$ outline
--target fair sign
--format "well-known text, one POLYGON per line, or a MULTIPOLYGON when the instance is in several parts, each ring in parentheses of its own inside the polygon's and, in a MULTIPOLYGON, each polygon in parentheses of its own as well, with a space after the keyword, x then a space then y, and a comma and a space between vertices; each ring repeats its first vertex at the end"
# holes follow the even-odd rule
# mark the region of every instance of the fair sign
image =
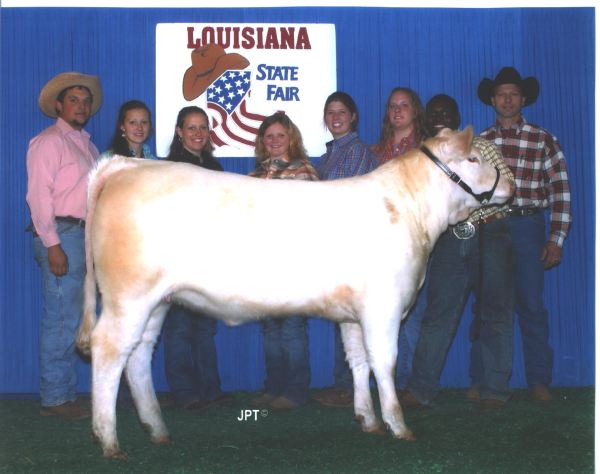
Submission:
POLYGON ((193 105, 204 109, 210 117, 211 138, 215 147, 214 156, 219 157, 253 157, 257 130, 264 118, 278 111, 284 111, 300 129, 309 156, 315 157, 325 153, 325 143, 332 138, 323 122, 323 107, 327 96, 336 90, 336 59, 335 26, 330 24, 204 24, 157 24, 156 33, 156 138, 158 156, 167 156, 178 113, 184 107, 193 105))

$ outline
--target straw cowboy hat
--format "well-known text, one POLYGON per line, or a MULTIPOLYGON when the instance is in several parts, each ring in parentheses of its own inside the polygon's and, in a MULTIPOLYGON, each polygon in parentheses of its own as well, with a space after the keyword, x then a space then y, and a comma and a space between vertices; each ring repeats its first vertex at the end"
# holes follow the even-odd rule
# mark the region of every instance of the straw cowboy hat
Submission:
POLYGON ((523 79, 517 70, 512 67, 503 67, 492 82, 490 78, 485 78, 480 82, 477 93, 480 100, 487 105, 492 105, 491 98, 496 87, 503 84, 515 84, 519 86, 525 99, 524 106, 530 105, 537 99, 539 92, 539 82, 534 76, 523 79))
POLYGON ((207 89, 209 85, 225 71, 231 69, 238 70, 246 68, 249 64, 248 60, 239 54, 235 53, 225 53, 223 47, 217 44, 210 43, 192 51, 191 56, 192 66, 187 69, 183 77, 183 95, 186 100, 190 101, 198 97, 207 89))
POLYGON ((87 75, 77 72, 66 72, 57 75, 45 84, 40 93, 38 103, 40 108, 45 115, 55 118, 57 115, 55 107, 55 103, 58 96, 63 90, 76 86, 82 86, 87 88, 90 92, 93 98, 91 109, 91 115, 95 114, 101 106, 103 97, 102 91, 98 77, 87 75))

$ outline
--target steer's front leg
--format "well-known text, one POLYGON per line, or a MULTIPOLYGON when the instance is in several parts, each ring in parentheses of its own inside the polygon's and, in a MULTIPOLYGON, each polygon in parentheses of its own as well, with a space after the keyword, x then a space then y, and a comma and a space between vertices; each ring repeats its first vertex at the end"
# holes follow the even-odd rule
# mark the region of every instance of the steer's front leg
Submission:
POLYGON ((387 318, 380 311, 379 314, 369 314, 364 319, 363 327, 365 344, 369 357, 370 365, 377 382, 383 421, 397 439, 415 440, 412 432, 406 427, 396 391, 393 376, 397 355, 397 343, 400 319, 394 312, 390 313, 387 318))
POLYGON ((354 405, 355 417, 360 423, 363 431, 371 433, 380 433, 384 432, 383 426, 375 414, 369 385, 370 369, 368 362, 367 354, 364 347, 362 330, 359 324, 355 323, 340 323, 341 333, 347 360, 352 371, 354 388, 354 405))

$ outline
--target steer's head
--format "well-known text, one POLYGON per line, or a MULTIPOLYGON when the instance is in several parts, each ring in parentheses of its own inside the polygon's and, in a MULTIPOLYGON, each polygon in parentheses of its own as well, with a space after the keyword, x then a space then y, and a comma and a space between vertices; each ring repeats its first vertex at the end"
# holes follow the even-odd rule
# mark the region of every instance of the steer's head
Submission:
POLYGON ((479 137, 473 138, 472 126, 468 126, 463 132, 455 132, 445 128, 436 136, 425 141, 424 145, 442 163, 438 163, 439 172, 448 174, 446 179, 454 181, 454 189, 451 189, 452 203, 449 222, 453 224, 464 219, 474 210, 484 205, 497 205, 505 202, 514 194, 514 178, 504 163, 499 149, 493 144, 479 137))

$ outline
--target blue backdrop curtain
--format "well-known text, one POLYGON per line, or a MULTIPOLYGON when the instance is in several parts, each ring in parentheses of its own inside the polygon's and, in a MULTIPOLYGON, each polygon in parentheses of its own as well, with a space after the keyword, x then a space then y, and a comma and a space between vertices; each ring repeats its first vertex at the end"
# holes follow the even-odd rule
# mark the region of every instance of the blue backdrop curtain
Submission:
MULTIPOLYGON (((87 126, 100 150, 107 148, 113 130, 117 109, 123 101, 138 97, 154 109, 156 96, 162 92, 155 89, 155 24, 169 22, 195 23, 228 22, 334 23, 337 31, 337 87, 352 94, 360 108, 360 134, 369 144, 378 140, 384 104, 390 89, 400 85, 415 88, 424 102, 440 91, 454 96, 460 105, 464 126, 472 123, 477 133, 494 121, 494 112, 477 100, 476 89, 482 77, 493 77, 502 66, 513 65, 525 76, 535 75, 542 85, 539 100, 524 110, 527 120, 542 125, 558 136, 567 156, 573 195, 574 222, 564 248, 563 264, 547 273, 545 299, 550 312, 551 342, 555 352, 554 384, 568 387, 594 384, 594 257, 595 188, 594 129, 595 12, 593 8, 443 9, 361 8, 132 9, 65 8, 5 8, 0 11, 1 30, 0 123, 1 262, 0 285, 0 393, 37 393, 39 373, 38 333, 42 307, 39 272, 33 260, 30 234, 23 232, 30 219, 24 197, 26 189, 25 155, 29 139, 52 123, 38 110, 37 97, 45 82, 59 72, 75 70, 100 76, 104 91, 104 104, 87 126)), ((219 364, 224 390, 260 390, 265 368, 260 329, 256 323, 233 328, 220 327, 217 337, 219 364)), ((323 320, 310 319, 312 386, 328 385, 332 380, 332 324, 323 320)), ((468 385, 467 363, 470 310, 469 302, 441 379, 446 387, 468 385)), ((519 334, 516 329, 513 387, 525 385, 519 334)), ((166 390, 160 343, 153 364, 156 389, 166 390)), ((251 159, 222 159, 226 170, 246 174, 253 164, 251 159)), ((89 390, 89 365, 80 363, 80 390, 89 390)))

